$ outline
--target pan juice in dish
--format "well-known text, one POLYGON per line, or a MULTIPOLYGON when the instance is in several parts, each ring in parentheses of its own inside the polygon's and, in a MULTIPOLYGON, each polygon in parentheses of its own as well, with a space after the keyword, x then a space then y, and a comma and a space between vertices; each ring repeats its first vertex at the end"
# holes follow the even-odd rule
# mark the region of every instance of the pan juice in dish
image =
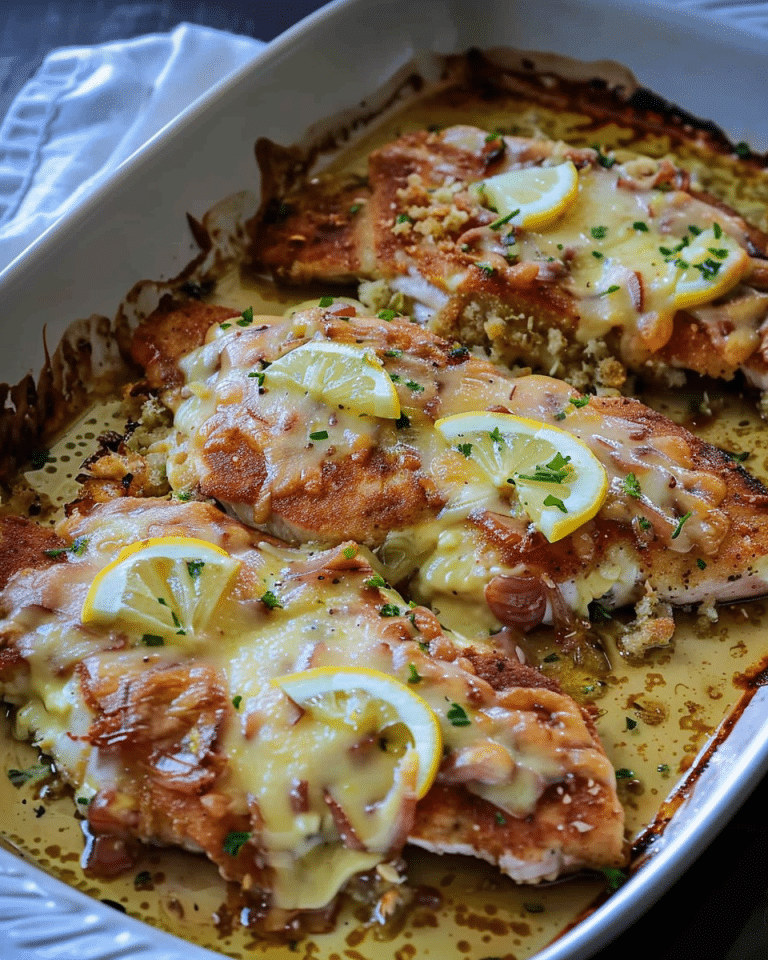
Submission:
MULTIPOLYGON (((228 858, 248 849, 253 824, 216 812, 227 850, 210 858, 225 867, 226 882, 209 859, 183 850, 132 844, 138 830, 122 835, 99 831, 99 820, 87 811, 104 770, 95 770, 90 782, 76 772, 80 757, 69 758, 55 738, 67 732, 45 730, 45 715, 20 702, 22 688, 11 682, 13 654, 49 620, 18 621, 4 637, 4 680, 7 699, 20 707, 9 719, 4 744, 6 777, 2 778, 0 797, 8 813, 3 842, 75 886, 135 916, 235 958, 260 953, 308 957, 532 956, 612 890, 641 860, 682 798, 681 784, 694 775, 721 723, 745 702, 764 658, 764 602, 760 599, 719 608, 707 603, 675 610, 674 617, 652 597, 632 596, 635 612, 599 602, 606 591, 590 594, 582 609, 573 603, 581 629, 577 642, 551 627, 552 617, 543 615, 527 625, 498 619, 499 605, 484 605, 454 589, 430 590, 428 574, 408 568, 401 576, 396 562, 380 554, 384 572, 392 572, 405 598, 377 597, 385 589, 372 570, 343 573, 357 554, 339 530, 342 556, 335 578, 362 578, 365 603, 380 605, 375 628, 394 626, 409 599, 430 604, 443 627, 456 632, 462 643, 500 645, 559 685, 568 699, 594 720, 623 812, 625 838, 635 851, 628 865, 604 859, 605 871, 590 871, 553 885, 520 886, 488 864, 452 853, 450 845, 423 843, 427 850, 405 847, 405 866, 385 864, 380 878, 395 891, 398 909, 389 914, 379 901, 379 916, 371 917, 371 904, 346 900, 331 930, 265 929, 263 911, 228 858), (55 776, 50 762, 11 733, 36 732, 68 777, 55 776), (78 786, 74 800, 62 778, 78 786), (634 646, 626 638, 640 636, 644 641, 634 646)), ((113 536, 97 518, 128 516, 129 540, 166 535, 167 509, 184 518, 185 530, 205 533, 204 511, 213 511, 231 556, 242 554, 245 569, 261 569, 250 544, 257 543, 269 511, 240 484, 235 489, 216 486, 216 470, 204 476, 192 469, 197 462, 216 465, 216 449, 197 450, 191 438, 200 437, 206 411, 218 415, 220 402, 251 395, 251 409, 259 419, 268 415, 255 406, 281 378, 268 370, 290 355, 283 342, 244 373, 242 353, 253 328, 282 330, 306 315, 307 323, 354 326, 365 307, 346 307, 344 299, 389 297, 371 321, 373 330, 405 324, 396 315, 412 304, 405 297, 395 301, 373 276, 338 289, 327 284, 284 287, 254 272, 236 246, 234 255, 216 257, 215 215, 204 222, 213 240, 213 255, 199 259, 178 281, 146 286, 184 305, 181 316, 170 311, 174 336, 189 335, 201 310, 210 310, 211 327, 198 349, 190 337, 179 357, 159 341, 151 312, 136 310, 136 298, 128 297, 125 310, 144 322, 133 339, 134 357, 144 369, 125 371, 130 388, 92 406, 24 467, 4 505, 4 512, 35 519, 46 532, 72 502, 76 506, 59 533, 67 537, 48 545, 43 584, 36 610, 44 609, 66 564, 79 572, 91 611, 98 603, 87 548, 113 536), (134 519, 143 511, 142 499, 152 513, 151 532, 134 519), (218 513, 210 499, 224 504, 239 520, 218 513), (219 348, 230 364, 222 377, 219 348), (305 314, 297 308, 309 301, 313 308, 305 314), (280 318, 260 325, 259 316, 280 318)), ((716 143, 683 135, 673 120, 617 113, 590 117, 565 84, 545 99, 536 88, 482 98, 470 89, 450 85, 433 97, 423 97, 383 123, 341 154, 328 169, 328 176, 362 175, 369 153, 427 125, 451 131, 465 124, 487 132, 481 139, 491 148, 500 136, 545 137, 610 159, 626 150, 657 157, 668 155, 754 225, 763 228, 768 179, 756 161, 743 162, 716 143)), ((727 453, 716 469, 741 475, 740 463, 757 479, 768 480, 768 452, 755 389, 745 389, 741 381, 704 380, 671 364, 673 384, 635 372, 620 388, 638 395, 649 407, 727 453)), ((103 705, 114 692, 107 681, 113 666, 137 657, 145 659, 143 679, 170 676, 195 642, 195 630, 179 625, 185 636, 161 637, 164 628, 140 631, 135 641, 103 644, 95 627, 75 656, 89 697, 102 703, 101 721, 117 714, 103 705)), ((416 422, 428 386, 392 366, 410 359, 400 342, 380 348, 382 367, 403 381, 382 392, 381 407, 362 413, 395 423, 404 416, 416 422)), ((205 724, 193 722, 155 768, 175 788, 183 775, 170 763, 183 764, 181 745, 207 759, 205 769, 214 776, 216 751, 200 745, 205 724)), ((592 402, 583 378, 555 410, 552 425, 561 430, 560 408, 588 418, 591 407, 616 402, 618 390, 598 381, 598 397, 592 402)), ((126 735, 133 751, 136 727, 102 724, 98 737, 91 735, 91 746, 101 750, 100 762, 129 756, 120 752, 126 735)), ((427 675, 430 653, 405 633, 397 642, 415 644, 413 653, 403 661, 405 683, 417 691, 427 675)), ((283 525, 269 528, 268 535, 293 540, 292 550, 305 538, 306 518, 289 495, 283 525)), ((256 596, 259 619, 274 624, 286 615, 276 583, 269 583, 256 596)), ((686 543, 697 519, 693 508, 681 510, 667 532, 671 548, 686 543)), ((481 349, 473 357, 461 344, 449 343, 447 363, 488 372, 481 349)), ((230 685, 217 708, 233 725, 249 691, 230 685)), ((562 482, 571 467, 553 458, 534 466, 535 482, 562 482)), ((122 784, 120 797, 99 807, 104 817, 120 818, 121 804, 130 806, 138 785, 122 784)), ((620 483, 627 502, 639 501, 638 472, 624 470, 620 483)), ((355 834, 333 798, 323 801, 334 815, 337 834, 355 834)), ((464 718, 453 701, 445 712, 448 734, 461 732, 464 718)), ((701 552, 691 556, 696 580, 715 568, 716 562, 701 552)), ((60 697, 77 698, 77 692, 60 690, 48 677, 51 716, 60 708, 60 697)), ((314 449, 328 440, 329 424, 306 423, 314 449)), ((479 443, 463 435, 451 438, 458 452, 449 468, 459 470, 469 443, 479 443)), ((145 833, 179 844, 179 834, 165 825, 145 833)), ((430 488, 424 509, 442 511, 441 493, 430 488)), ((717 261, 725 266, 698 271, 702 274, 730 270, 730 247, 717 261)), ((319 515, 322 522, 343 520, 330 504, 319 515)), ((673 430, 672 458, 688 455, 673 430)), ((758 486, 738 491, 737 498, 762 497, 758 486)), ((619 561, 612 582, 628 587, 619 561)), ((367 202, 359 179, 361 197, 349 195, 350 207, 367 202)), ((506 815, 496 806, 495 827, 501 831, 506 815)), ((347 423, 344 442, 357 443, 354 429, 347 423)), ((759 289, 745 299, 749 311, 760 298, 759 289)), ((611 368, 608 354, 596 359, 604 371, 611 368)), ((383 547, 377 532, 366 549, 383 547)), ((365 362, 377 378, 379 369, 369 355, 365 362)), ((441 402, 449 392, 447 382, 439 381, 441 402)), ((299 571, 284 582, 305 583, 299 571)), ((418 349, 434 349, 426 334, 418 349)), ((439 567, 443 546, 430 556, 439 567)), ((223 471, 230 480, 239 476, 236 468, 223 471)), ((374 657, 368 666, 391 668, 374 657)), ((142 755, 140 769, 148 770, 152 763, 142 755)), ((578 535, 578 530, 565 532, 563 543, 578 535)), ((360 869, 369 853, 358 849, 360 869)), ((361 360, 353 348, 339 353, 361 360)), ((739 283, 747 266, 736 264, 739 283)), ((392 529, 412 529, 399 519, 392 529)), ((298 374, 283 371, 283 384, 298 374)), ((483 342, 501 357, 503 348, 483 342)), ((344 427, 347 412, 334 414, 344 427)), ((221 446, 224 455, 232 457, 233 447, 221 446)), ((304 666, 326 665, 321 658, 304 666)), ((564 375, 565 367, 546 372, 564 375)), ((691 490, 700 494, 700 478, 691 490)), ((311 404, 302 415, 314 416, 311 404)), ((355 604, 345 595, 345 609, 355 604)))

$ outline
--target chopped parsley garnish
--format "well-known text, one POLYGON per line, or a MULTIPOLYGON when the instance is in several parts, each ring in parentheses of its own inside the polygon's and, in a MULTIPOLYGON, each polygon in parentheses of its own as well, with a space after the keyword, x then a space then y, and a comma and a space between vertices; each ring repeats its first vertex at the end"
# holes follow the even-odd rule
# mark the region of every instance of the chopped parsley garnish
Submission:
POLYGON ((466 458, 470 458, 472 451, 472 443, 468 442, 466 443, 462 443, 457 445, 456 449, 466 458))
POLYGON ((189 560, 186 565, 190 578, 194 580, 199 578, 205 563, 202 559, 195 559, 193 560, 189 560))
POLYGON ((495 272, 495 268, 491 264, 484 262, 477 262, 476 265, 479 269, 483 271, 487 276, 492 276, 495 272))
POLYGON ((707 565, 706 561, 705 561, 701 558, 697 558, 697 566, 702 570, 706 569, 707 565))
POLYGON ((251 378, 256 379, 259 387, 263 386, 265 377, 264 371, 258 371, 256 372, 250 372, 247 377, 251 378))
POLYGON ((496 444, 503 445, 505 442, 504 438, 497 426, 489 434, 490 439, 496 444))
POLYGON ((751 149, 747 143, 743 141, 741 141, 736 144, 734 149, 737 156, 743 159, 749 157, 751 153, 751 149))
POLYGON ((506 819, 500 811, 495 811, 494 816, 496 823, 500 826, 505 826, 507 823, 506 819))
MULTIPOLYGON (((402 349, 389 349, 385 351, 384 350, 383 355, 389 358, 398 358, 402 357, 403 353, 402 349)), ((390 313, 393 311, 385 311, 390 313)))
POLYGON ((463 359, 467 358, 470 354, 469 350, 466 346, 460 345, 451 349, 448 355, 449 359, 463 359))
POLYGON ((663 763, 656 766, 658 767, 655 769, 664 776, 670 772, 670 768, 668 764, 663 763))
POLYGON ((637 725, 637 721, 630 717, 625 717, 626 726, 626 730, 630 731, 636 729, 637 725))
POLYGON ((485 142, 488 143, 495 141, 493 140, 501 139, 503 135, 501 131, 495 130, 487 134, 485 138, 485 142))
POLYGON ((141 641, 145 646, 152 647, 162 646, 165 645, 165 639, 161 636, 147 633, 142 635, 141 641))
POLYGON ((590 621, 595 622, 609 622, 612 618, 609 609, 596 600, 592 600, 588 606, 588 610, 590 621))
POLYGON ((411 219, 407 213, 400 213, 396 219, 396 223, 399 224, 406 223, 410 223, 411 219))
POLYGON ((388 585, 386 580, 379 574, 375 573, 364 581, 364 586, 370 588, 386 588, 388 585))
POLYGON ((354 559, 357 554, 357 546, 349 546, 344 548, 343 552, 343 556, 347 559, 354 559))
POLYGON ((680 517, 672 534, 671 535, 671 539, 675 539, 679 536, 686 521, 692 516, 692 512, 689 511, 681 517, 680 517))
POLYGON ((585 395, 580 397, 575 398, 571 398, 568 402, 574 406, 574 407, 579 408, 585 407, 590 401, 590 395, 585 395))
POLYGON ((267 590, 260 598, 261 602, 269 609, 283 609, 283 604, 273 591, 267 590))
POLYGON ((559 662, 560 656, 556 653, 551 653, 543 658, 542 662, 546 663, 550 663, 559 662))
POLYGON ((237 856, 242 848, 249 840, 251 836, 251 832, 230 831, 226 836, 223 842, 223 851, 233 856, 237 856))
MULTIPOLYGON (((389 322, 396 318, 397 314, 394 310, 388 309, 383 309, 377 313, 377 318, 389 322)), ((402 352, 400 350, 400 355, 402 352)))
POLYGON ((349 210, 349 214, 352 215, 356 214, 362 207, 362 203, 355 203, 350 206, 349 210))
POLYGON ((725 248, 717 248, 709 247, 708 252, 712 254, 719 259, 725 259, 728 255, 728 250, 725 248))
POLYGON ((620 285, 610 285, 606 290, 602 291, 597 295, 602 296, 611 294, 616 292, 620 289, 620 285))
POLYGON ((627 876, 624 871, 617 868, 602 868, 601 872, 603 873, 607 881, 609 891, 614 892, 620 888, 627 880, 627 876))
POLYGON ((151 883, 152 879, 152 874, 148 871, 142 871, 134 877, 134 887, 141 887, 151 883))
POLYGON ((638 499, 641 495, 641 489, 639 481, 633 472, 629 472, 623 481, 623 490, 627 495, 638 499))
POLYGON ((422 678, 418 672, 414 664, 410 662, 409 667, 409 671, 408 684, 417 684, 421 682, 422 678))
POLYGON ((641 221, 635 221, 632 225, 634 230, 641 232, 648 232, 649 228, 645 222, 641 221))
POLYGON ((404 429, 410 427, 410 418, 402 411, 400 417, 395 421, 395 425, 397 429, 404 429))
POLYGON ((227 322, 223 322, 219 324, 220 328, 220 329, 224 330, 229 329, 232 325, 231 323, 227 322))
POLYGON ((424 392, 424 386, 413 380, 408 380, 405 384, 411 391, 416 392, 424 392))
POLYGON ((596 150, 598 163, 604 168, 609 169, 616 164, 616 158, 603 153, 602 147, 596 143, 592 148, 596 150))
POLYGON ((87 797, 81 796, 77 797, 76 802, 80 805, 89 805, 90 801, 89 797, 87 797))
POLYGON ((693 236, 697 236, 702 233, 702 229, 695 225, 688 225, 688 229, 693 236))
POLYGON ((236 695, 232 700, 232 704, 235 710, 238 710, 242 702, 242 695, 236 695))
POLYGON ((521 212, 519 208, 507 215, 496 220, 489 225, 490 229, 495 231, 500 229, 500 228, 508 223, 521 212))
POLYGON ((50 769, 47 765, 41 764, 35 764, 23 770, 11 768, 7 770, 7 775, 9 780, 14 787, 19 788, 29 781, 41 777, 50 773, 50 769))
POLYGON ((551 506, 555 507, 563 513, 568 513, 567 508, 562 500, 551 494, 544 499, 543 504, 546 506, 551 506))
POLYGON ((602 239, 606 236, 608 227, 604 226, 595 226, 590 229, 591 236, 595 239, 602 239))
POLYGON ((719 223, 715 222, 713 225, 713 233, 716 239, 720 239, 722 235, 722 228, 719 223))
POLYGON ((638 521, 640 528, 645 531, 651 529, 652 525, 651 521, 645 517, 639 517, 638 521))
POLYGON ((327 430, 319 430, 309 434, 309 439, 315 441, 324 440, 328 439, 329 434, 327 430))
POLYGON ((327 308, 333 305, 334 301, 333 297, 329 296, 323 296, 318 303, 319 308, 327 308))
MULTIPOLYGON (((565 480, 569 473, 568 464, 571 458, 568 456, 564 457, 558 452, 548 464, 544 465, 537 465, 532 474, 517 474, 520 479, 539 482, 555 483, 560 484, 565 480)), ((563 512, 567 512, 563 506, 563 512)))
POLYGON ((252 324, 254 315, 252 307, 248 307, 242 312, 241 317, 237 322, 239 326, 246 326, 252 324))
POLYGON ((471 721, 464 708, 460 704, 453 702, 447 712, 446 717, 452 726, 460 727, 471 725, 471 721))
POLYGON ((388 603, 381 607, 378 614, 382 617, 396 617, 401 615, 401 610, 396 604, 388 603))
POLYGON ((401 377, 398 373, 389 372, 388 375, 392 383, 399 383, 403 381, 401 377))
POLYGON ((68 547, 51 549, 43 551, 44 555, 51 558, 57 558, 67 553, 70 553, 76 556, 81 556, 85 551, 89 542, 87 537, 82 536, 75 539, 68 547))
POLYGON ((618 780, 634 779, 635 775, 634 771, 628 768, 620 768, 615 771, 615 775, 618 780))
POLYGON ((595 250, 592 251, 592 256, 597 259, 602 259, 604 258, 604 254, 602 252, 595 250))

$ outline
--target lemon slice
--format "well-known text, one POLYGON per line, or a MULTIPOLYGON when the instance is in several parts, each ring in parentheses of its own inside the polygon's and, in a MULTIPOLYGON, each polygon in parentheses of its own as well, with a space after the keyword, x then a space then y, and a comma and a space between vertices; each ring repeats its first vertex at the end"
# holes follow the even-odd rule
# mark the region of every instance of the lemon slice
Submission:
POLYGON ((712 227, 702 231, 687 247, 680 249, 673 265, 675 272, 673 281, 674 285, 673 302, 676 309, 686 309, 702 305, 721 296, 737 284, 749 266, 749 255, 733 238, 718 227, 712 227))
POLYGON ((165 536, 135 543, 124 548, 113 561, 101 570, 92 582, 83 605, 81 619, 83 623, 117 624, 140 631, 149 642, 158 645, 170 641, 175 637, 193 636, 201 631, 213 616, 216 608, 239 568, 239 561, 217 546, 206 541, 179 536, 165 536))
POLYGON ((357 413, 396 420, 400 415, 400 403, 393 383, 376 354, 369 349, 350 344, 320 340, 308 342, 291 350, 270 364, 266 371, 264 385, 271 386, 287 382, 302 388, 312 396, 331 406, 346 407, 357 413))
POLYGON ((607 475, 602 465, 586 445, 572 434, 536 421, 507 414, 486 412, 468 412, 437 420, 435 428, 447 443, 460 448, 466 464, 473 464, 500 489, 515 489, 519 504, 534 526, 552 543, 571 533, 594 516, 604 501, 608 486, 607 475))
POLYGON ((578 191, 578 173, 574 164, 570 161, 550 167, 527 167, 507 171, 480 182, 478 189, 501 217, 509 217, 512 223, 529 230, 538 230, 547 227, 560 217, 575 201, 578 191))
POLYGON ((426 794, 436 777, 442 758, 442 739, 438 717, 424 699, 390 675, 373 669, 358 667, 319 667, 274 679, 272 683, 284 691, 288 697, 322 722, 332 726, 339 724, 369 729, 372 715, 379 732, 388 731, 387 742, 398 743, 396 732, 399 727, 405 734, 403 762, 415 752, 418 762, 415 793, 419 799, 426 794))

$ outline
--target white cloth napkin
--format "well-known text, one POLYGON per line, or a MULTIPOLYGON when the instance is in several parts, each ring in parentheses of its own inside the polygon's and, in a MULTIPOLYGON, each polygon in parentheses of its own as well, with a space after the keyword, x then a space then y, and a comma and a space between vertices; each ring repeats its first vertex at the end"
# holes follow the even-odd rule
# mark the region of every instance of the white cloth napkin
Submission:
POLYGON ((153 34, 131 40, 88 47, 63 48, 49 54, 33 78, 21 89, 0 126, 0 271, 51 224, 86 197, 110 173, 197 98, 254 57, 264 47, 263 41, 186 23, 165 34, 153 34))

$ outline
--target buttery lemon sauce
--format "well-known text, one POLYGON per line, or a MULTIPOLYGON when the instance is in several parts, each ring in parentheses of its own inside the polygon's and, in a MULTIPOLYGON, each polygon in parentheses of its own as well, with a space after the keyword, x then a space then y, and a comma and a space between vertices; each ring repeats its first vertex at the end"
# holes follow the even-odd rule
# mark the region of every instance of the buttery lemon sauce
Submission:
MULTIPOLYGON (((345 906, 333 933, 309 937, 293 945, 270 944, 250 931, 248 904, 203 858, 182 852, 146 849, 132 874, 108 881, 93 879, 80 864, 83 842, 81 820, 73 815, 73 798, 40 767, 37 753, 8 734, 3 742, 5 770, 24 774, 0 778, 4 844, 74 886, 141 919, 235 958, 260 954, 317 960, 440 957, 532 956, 586 909, 605 888, 603 881, 579 878, 551 887, 521 888, 480 863, 416 852, 408 855, 410 879, 418 891, 412 907, 393 924, 366 924, 353 906, 345 906)), ((604 649, 588 664, 573 664, 541 630, 524 641, 526 656, 556 676, 573 697, 598 703, 598 730, 618 777, 630 841, 639 838, 694 765, 698 754, 743 696, 744 677, 763 655, 765 611, 763 600, 722 609, 716 622, 693 614, 678 614, 676 635, 669 649, 652 652, 639 664, 624 659, 617 650, 613 622, 600 629, 604 649)), ((520 101, 481 103, 447 99, 419 104, 368 137, 340 165, 360 168, 369 148, 426 122, 446 125, 461 122, 528 135, 539 132, 577 144, 625 147, 633 132, 611 123, 597 129, 585 117, 558 114, 520 101)), ((658 392, 642 399, 725 449, 748 454, 747 469, 764 479, 768 478, 768 444, 753 402, 722 386, 701 385, 691 378, 690 386, 670 396, 658 392)), ((89 412, 51 450, 46 464, 26 474, 28 481, 57 507, 75 495, 77 466, 103 430, 118 428, 117 403, 89 412)), ((458 584, 488 574, 470 564, 461 543, 450 530, 438 532, 439 546, 425 579, 442 585, 438 612, 445 623, 460 623, 464 634, 488 632, 487 614, 481 611, 474 622, 465 602, 453 592, 458 584)), ((730 159, 709 163, 692 149, 680 158, 757 223, 764 214, 768 180, 734 180, 730 159)), ((226 276, 212 297, 219 302, 265 313, 283 313, 292 299, 249 276, 226 276)), ((242 688, 244 698, 253 664, 248 657, 230 664, 232 689, 242 688)), ((670 140, 654 135, 640 144, 640 151, 658 156, 670 150, 670 140)), ((52 712, 67 713, 67 691, 43 688, 52 712)), ((244 780, 254 756, 234 749, 235 765, 244 780)), ((614 579, 620 583, 628 573, 626 558, 616 556, 614 579)))

